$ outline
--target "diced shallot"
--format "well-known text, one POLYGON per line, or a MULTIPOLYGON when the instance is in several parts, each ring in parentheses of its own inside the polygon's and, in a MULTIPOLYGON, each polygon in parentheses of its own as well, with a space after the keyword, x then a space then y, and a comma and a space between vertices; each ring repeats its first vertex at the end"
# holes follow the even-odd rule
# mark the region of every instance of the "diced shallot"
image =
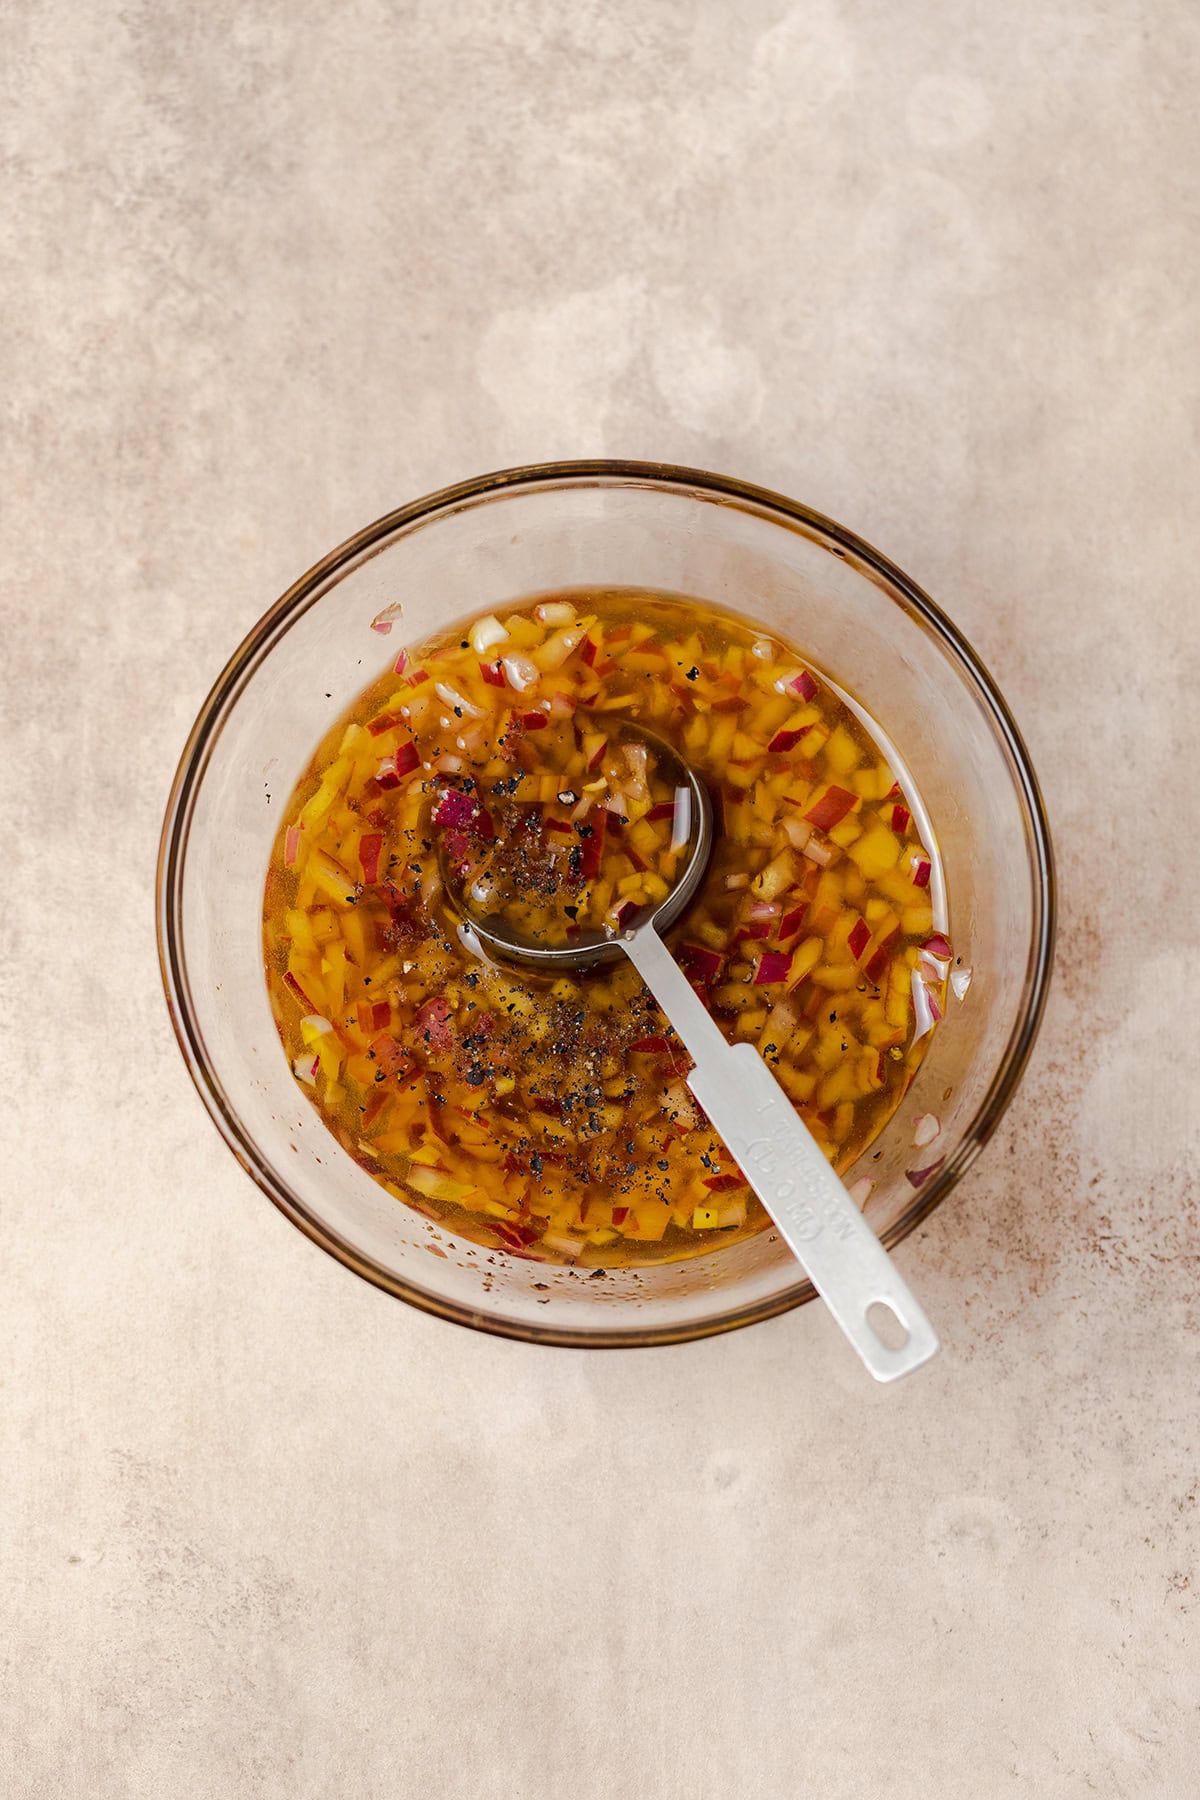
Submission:
POLYGON ((440 1052, 450 1048, 454 1040, 453 1031, 448 1022, 451 1009, 449 1001, 443 996, 435 996, 424 1003, 417 1013, 416 1022, 419 1034, 433 1051, 440 1052))
POLYGON ((584 753, 587 758, 586 767, 586 772, 593 775, 600 769, 607 751, 608 739, 599 735, 585 734, 584 745, 584 753))
POLYGON ((760 958, 754 977, 754 985, 771 985, 785 981, 791 967, 792 957, 790 953, 767 952, 760 958))
POLYGON ((922 1169, 905 1171, 906 1180, 915 1188, 919 1187, 939 1171, 945 1162, 945 1157, 938 1159, 932 1164, 922 1169))
POLYGON ((580 863, 580 878, 584 881, 593 881, 599 876, 606 836, 607 815, 603 810, 595 814, 595 822, 589 834, 582 839, 580 863))
POLYGON ((899 935, 898 926, 880 941, 865 967, 864 973, 868 981, 876 985, 880 984, 888 966, 899 935))
POLYGON ((295 1058, 292 1065, 295 1076, 301 1081, 308 1085, 315 1085, 316 1077, 320 1067, 320 1057, 310 1051, 305 1051, 295 1058))
POLYGON ((953 970, 950 976, 950 986, 959 1002, 964 999, 972 981, 973 970, 969 967, 953 970))
POLYGON ((359 838, 358 855, 364 882, 368 886, 374 885, 379 879, 379 863, 383 840, 381 833, 368 833, 359 838))
POLYGON ((569 625, 574 622, 576 615, 576 608, 568 602, 551 602, 537 605, 535 615, 539 622, 546 625, 557 626, 569 625))
POLYGON ((446 788, 440 796, 431 815, 434 825, 471 831, 488 841, 495 837, 495 829, 489 813, 474 796, 460 788, 446 788))
POLYGON ((282 977, 283 984, 306 1009, 310 1015, 315 1013, 315 1008, 311 1000, 300 983, 292 972, 288 969, 282 977))
POLYGON ((856 803, 856 795, 835 784, 830 784, 804 814, 805 820, 819 830, 830 831, 852 810, 856 803))
POLYGON ((799 1009, 795 997, 789 993, 777 1001, 768 1016, 762 1035, 763 1041, 774 1045, 777 1050, 783 1049, 799 1025, 799 1009))
MULTIPOLYGON (((776 902, 778 896, 788 891, 793 884, 795 872, 795 864, 790 849, 776 856, 761 870, 752 883, 752 891, 758 898, 755 904, 762 902, 776 902)), ((776 904, 776 916, 779 909, 776 904)))
POLYGON ((502 658, 502 666, 507 683, 515 692, 524 693, 537 684, 540 677, 539 670, 529 657, 518 652, 502 658))
POLYGON ((647 746, 642 743, 627 743, 622 746, 622 753, 631 777, 630 793, 641 800, 648 797, 647 771, 648 753, 647 746))
POLYGON ((661 1101, 661 1109, 675 1126, 687 1129, 698 1123, 701 1117, 701 1113, 690 1091, 682 1081, 676 1081, 664 1091, 661 1101))
POLYGON ((810 837, 803 847, 801 854, 810 861, 821 866, 827 866, 832 858, 832 850, 826 842, 814 835, 810 837))
POLYGON ((781 903, 777 900, 752 899, 748 907, 746 915, 750 921, 756 922, 773 920, 779 917, 781 912, 781 903))
POLYGON ((473 622, 468 634, 471 647, 476 655, 482 657, 490 649, 507 640, 509 634, 507 629, 494 614, 487 614, 473 622))
POLYGON ((941 1125, 937 1116, 931 1113, 917 1115, 913 1122, 913 1144, 917 1147, 924 1147, 930 1144, 940 1135, 941 1125))
POLYGON ((720 954, 706 947, 692 943, 684 943, 678 950, 678 960, 692 981, 701 985, 708 986, 715 982, 720 975, 723 959, 720 954))
POLYGON ((847 1190, 851 1199, 862 1209, 868 1199, 874 1185, 870 1178, 864 1176, 855 1181, 847 1190))
POLYGON ((475 718, 483 718, 482 709, 476 706, 449 684, 442 682, 437 682, 434 689, 441 699, 456 712, 475 718))
POLYGON ((564 628, 557 631, 544 642, 537 652, 537 664, 544 673, 549 673, 559 670, 578 646, 581 640, 581 633, 576 629, 564 628))
POLYGON ((807 901, 788 912, 781 920, 778 935, 780 941, 784 941, 795 934, 800 928, 808 909, 807 901))
POLYGON ((812 836, 812 827, 802 820, 787 817, 782 820, 782 827, 793 847, 799 850, 804 850, 812 836))
POLYGON ((937 997, 917 969, 913 969, 911 977, 911 987, 914 1009, 914 1032, 911 1042, 915 1044, 931 1031, 942 1015, 937 997))
POLYGON ((301 827, 297 825, 288 828, 285 836, 284 859, 286 866, 294 867, 298 859, 301 835, 301 827))
POLYGON ((565 1233, 558 1233, 546 1231, 539 1242, 547 1249, 552 1251, 564 1261, 573 1263, 577 1261, 585 1243, 584 1239, 565 1233))

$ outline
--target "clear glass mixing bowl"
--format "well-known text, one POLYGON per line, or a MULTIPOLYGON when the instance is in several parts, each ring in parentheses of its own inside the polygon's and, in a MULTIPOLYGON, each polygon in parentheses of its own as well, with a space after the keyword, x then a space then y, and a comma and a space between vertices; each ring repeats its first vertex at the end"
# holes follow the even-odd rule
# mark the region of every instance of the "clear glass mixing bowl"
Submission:
POLYGON ((597 460, 537 466, 482 477, 405 506, 362 531, 301 578, 254 627, 219 677, 188 740, 170 796, 161 843, 157 899, 160 959, 170 1012, 188 1068, 223 1138, 260 1187, 314 1242, 387 1291, 444 1318, 528 1341, 591 1346, 658 1344, 718 1332, 768 1317, 812 1298, 814 1292, 773 1232, 673 1264, 596 1274, 523 1260, 461 1240, 395 1200, 341 1149, 294 1080, 273 1025, 261 964, 261 900, 268 855, 280 811, 319 738, 404 642, 539 591, 593 585, 661 589, 725 605, 776 628, 861 702, 895 740, 936 822, 949 894, 954 951, 972 977, 963 1000, 952 999, 909 1096, 848 1180, 870 1174, 869 1216, 885 1244, 894 1245, 952 1190, 994 1130, 1025 1066, 1043 1009, 1052 954, 1054 913, 1051 843, 1034 773, 1006 704, 978 658, 944 614, 897 568, 850 532, 785 497, 686 468, 597 460), (928 1111, 941 1119, 941 1136, 927 1150, 913 1148, 913 1118, 928 1111), (387 638, 370 630, 380 613, 399 606, 400 620, 387 638))

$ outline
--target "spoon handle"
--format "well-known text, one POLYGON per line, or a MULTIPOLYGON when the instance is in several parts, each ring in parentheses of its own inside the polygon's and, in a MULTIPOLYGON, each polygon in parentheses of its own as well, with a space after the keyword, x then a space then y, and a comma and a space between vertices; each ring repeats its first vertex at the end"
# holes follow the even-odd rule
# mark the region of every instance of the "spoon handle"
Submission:
POLYGON ((869 1372, 880 1382, 891 1381, 916 1369, 937 1353, 938 1339, 922 1308, 765 1063, 751 1044, 729 1045, 652 927, 647 926, 624 937, 623 946, 695 1061, 689 1087, 869 1372), (877 1304, 891 1311, 905 1336, 900 1347, 888 1347, 877 1333, 868 1314, 877 1304))

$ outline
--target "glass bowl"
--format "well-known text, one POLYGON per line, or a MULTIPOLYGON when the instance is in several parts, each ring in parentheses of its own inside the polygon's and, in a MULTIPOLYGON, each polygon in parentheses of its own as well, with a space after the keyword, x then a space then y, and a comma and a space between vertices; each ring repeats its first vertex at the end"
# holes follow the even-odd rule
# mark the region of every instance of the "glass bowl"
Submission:
POLYGON ((186 745, 167 807, 158 865, 157 916, 162 976, 177 1037, 192 1077, 226 1143, 269 1198, 317 1244, 378 1286, 439 1317, 528 1341, 595 1347, 675 1342, 759 1321, 815 1297, 774 1231, 671 1264, 601 1273, 531 1262, 461 1240, 392 1197, 344 1152, 294 1080, 275 1031, 261 968, 261 890, 279 814, 319 738, 404 643, 537 592, 593 585, 664 590, 724 605, 775 628, 882 723, 915 778, 939 831, 959 987, 904 1104, 847 1179, 871 1176, 867 1214, 885 1244, 894 1245, 951 1192, 997 1126, 1027 1060, 1043 1009, 1052 955, 1054 908, 1051 845, 1034 771, 1004 700, 968 642, 909 578, 855 535, 792 500, 735 481, 682 467, 590 460, 513 469, 462 484, 400 508, 353 537, 299 580, 247 635, 211 691, 186 745), (927 1150, 914 1148, 913 1118, 927 1112, 941 1119, 941 1134, 927 1150), (389 607, 399 619, 390 637, 370 628, 389 607))

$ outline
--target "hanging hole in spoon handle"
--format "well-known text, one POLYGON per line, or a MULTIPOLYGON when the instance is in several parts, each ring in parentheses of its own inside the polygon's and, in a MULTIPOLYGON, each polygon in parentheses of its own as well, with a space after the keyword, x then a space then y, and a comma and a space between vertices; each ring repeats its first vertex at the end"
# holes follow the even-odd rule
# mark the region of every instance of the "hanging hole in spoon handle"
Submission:
POLYGON ((934 1356, 939 1344, 930 1322, 870 1226, 754 1048, 745 1044, 728 1047, 726 1057, 697 1066, 688 1078, 691 1089, 870 1373, 879 1381, 891 1381, 913 1371, 934 1356), (876 1327, 872 1316, 880 1306, 893 1316, 876 1327))
POLYGON ((626 935, 622 944, 695 1061, 688 1085, 868 1371, 881 1383, 897 1379, 926 1363, 940 1347, 930 1322, 888 1254, 765 1063, 750 1043, 730 1046, 651 925, 626 935), (873 1309, 882 1306, 894 1316, 885 1339, 872 1321, 873 1309), (904 1338, 894 1343, 897 1325, 904 1338))

